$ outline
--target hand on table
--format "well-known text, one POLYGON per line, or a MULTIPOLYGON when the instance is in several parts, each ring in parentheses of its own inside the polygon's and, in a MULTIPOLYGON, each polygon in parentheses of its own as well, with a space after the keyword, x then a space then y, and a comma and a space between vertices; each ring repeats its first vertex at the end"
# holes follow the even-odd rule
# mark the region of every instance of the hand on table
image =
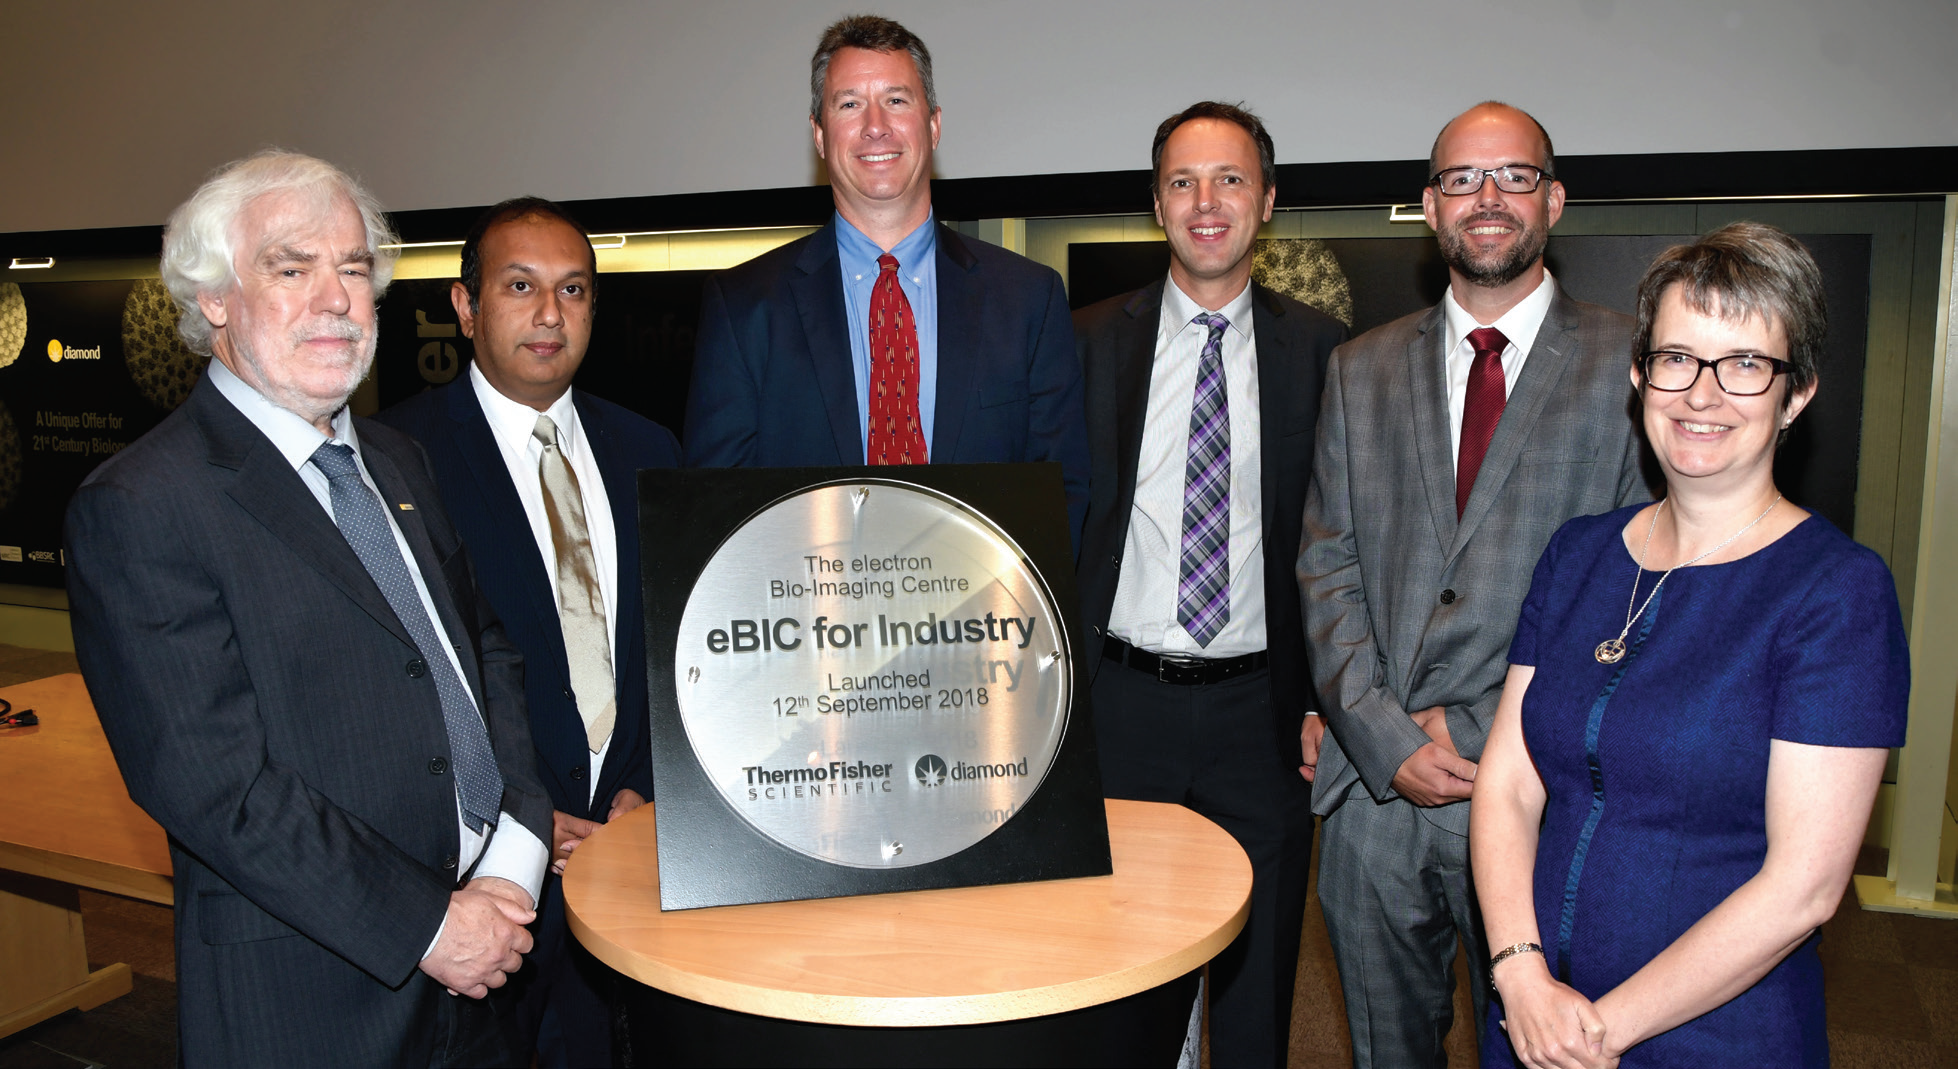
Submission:
MULTIPOLYGON (((582 841, 598 828, 599 822, 585 820, 560 811, 554 811, 551 871, 555 874, 562 875, 570 855, 582 841)), ((606 823, 646 804, 646 799, 632 788, 622 788, 615 794, 606 817, 606 823)))

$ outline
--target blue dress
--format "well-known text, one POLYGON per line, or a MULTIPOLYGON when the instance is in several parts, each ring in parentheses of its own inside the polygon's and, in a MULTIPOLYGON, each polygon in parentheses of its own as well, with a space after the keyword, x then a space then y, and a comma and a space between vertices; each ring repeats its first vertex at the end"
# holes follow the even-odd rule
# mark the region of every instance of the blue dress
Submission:
MULTIPOLYGON (((1521 711, 1526 744, 1548 794, 1534 873, 1534 903, 1551 973, 1594 1001, 1619 985, 1758 872, 1766 854, 1765 797, 1770 739, 1846 747, 1891 747, 1903 744, 1909 659, 1892 578, 1879 557, 1813 514, 1771 545, 1734 562, 1676 570, 1626 638, 1627 654, 1616 666, 1598 663, 1593 649, 1623 629, 1636 563, 1620 536, 1638 506, 1568 522, 1553 537, 1537 565, 1511 648, 1510 662, 1537 668, 1521 711)), ((1770 973, 1732 1001, 1626 1052, 1621 1069, 1646 1066, 1801 1067, 1828 1066, 1821 967, 1814 934, 1770 973)), ((1482 1053, 1484 1067, 1516 1064, 1492 997, 1482 1053)), ((1663 573, 1645 570, 1637 580, 1641 602, 1663 573)))

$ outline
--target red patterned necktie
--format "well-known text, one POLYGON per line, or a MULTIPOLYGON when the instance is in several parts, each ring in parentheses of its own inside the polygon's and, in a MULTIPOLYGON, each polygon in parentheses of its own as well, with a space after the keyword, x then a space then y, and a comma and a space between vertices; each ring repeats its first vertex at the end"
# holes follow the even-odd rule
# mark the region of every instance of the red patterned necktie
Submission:
POLYGON ((886 253, 878 258, 880 272, 870 302, 869 349, 870 356, 869 421, 866 461, 870 465, 927 463, 927 456, 918 400, 920 377, 917 331, 912 309, 900 285, 897 259, 886 253))
POLYGON ((1494 327, 1483 327, 1470 332, 1468 338, 1475 352, 1465 392, 1456 475, 1456 507, 1459 521, 1473 488, 1476 478, 1505 407, 1506 391, 1501 356, 1508 343, 1504 335, 1494 327))

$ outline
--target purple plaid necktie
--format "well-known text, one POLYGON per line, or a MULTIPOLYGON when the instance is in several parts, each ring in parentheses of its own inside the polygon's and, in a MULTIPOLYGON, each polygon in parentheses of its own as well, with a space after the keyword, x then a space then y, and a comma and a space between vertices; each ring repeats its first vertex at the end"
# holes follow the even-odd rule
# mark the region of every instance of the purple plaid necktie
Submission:
POLYGON ((1177 615, 1178 621, 1199 646, 1206 647, 1229 620, 1229 488, 1231 475, 1229 418, 1221 344, 1229 322, 1223 315, 1203 313, 1192 322, 1209 330, 1201 352, 1193 403, 1186 465, 1177 615))

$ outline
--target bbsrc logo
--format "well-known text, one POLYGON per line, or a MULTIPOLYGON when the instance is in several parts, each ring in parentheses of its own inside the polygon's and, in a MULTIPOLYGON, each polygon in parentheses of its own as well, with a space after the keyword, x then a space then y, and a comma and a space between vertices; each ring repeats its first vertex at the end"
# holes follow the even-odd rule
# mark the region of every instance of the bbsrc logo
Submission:
POLYGON ((936 787, 942 785, 947 778, 948 768, 942 758, 934 754, 927 754, 920 758, 914 766, 914 773, 919 782, 925 787, 936 787))

